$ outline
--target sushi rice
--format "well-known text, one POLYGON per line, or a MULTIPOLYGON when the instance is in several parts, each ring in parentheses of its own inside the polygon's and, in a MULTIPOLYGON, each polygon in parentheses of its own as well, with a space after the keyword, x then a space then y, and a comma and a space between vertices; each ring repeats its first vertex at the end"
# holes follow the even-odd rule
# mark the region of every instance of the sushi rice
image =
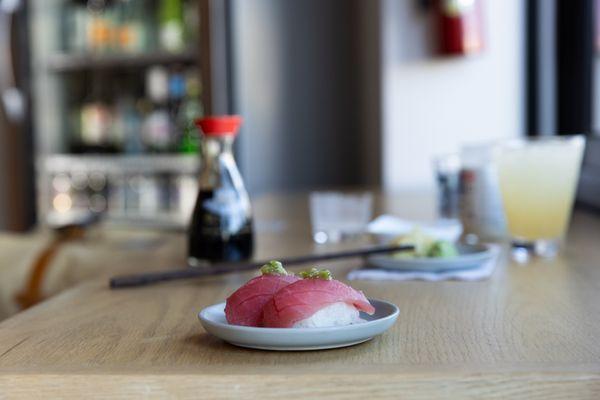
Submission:
POLYGON ((344 302, 336 302, 319 310, 311 316, 294 324, 292 328, 314 328, 327 327, 344 326, 366 322, 364 319, 360 318, 359 312, 355 307, 344 302))

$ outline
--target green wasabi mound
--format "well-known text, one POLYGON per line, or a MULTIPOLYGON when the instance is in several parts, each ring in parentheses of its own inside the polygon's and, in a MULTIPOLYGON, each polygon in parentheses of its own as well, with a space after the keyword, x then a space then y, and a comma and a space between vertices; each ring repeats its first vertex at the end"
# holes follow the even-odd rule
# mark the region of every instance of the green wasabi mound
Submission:
POLYGON ((449 258, 458 256, 458 252, 455 246, 451 243, 447 241, 441 241, 441 240, 433 243, 429 249, 428 248, 427 257, 440 258, 449 258))
POLYGON ((442 240, 438 240, 426 234, 416 227, 413 231, 392 241, 392 244, 399 245, 410 245, 414 246, 414 250, 395 253, 392 257, 396 258, 450 258, 458 256, 459 254, 458 250, 454 244, 450 242, 442 240))
POLYGON ((314 267, 309 270, 303 271, 298 274, 302 279, 316 279, 331 280, 333 279, 332 275, 330 271, 326 269, 322 269, 320 270, 314 267))
POLYGON ((277 275, 284 276, 289 275, 287 271, 284 268, 281 262, 273 260, 265 264, 260 268, 260 271, 262 275, 277 275))

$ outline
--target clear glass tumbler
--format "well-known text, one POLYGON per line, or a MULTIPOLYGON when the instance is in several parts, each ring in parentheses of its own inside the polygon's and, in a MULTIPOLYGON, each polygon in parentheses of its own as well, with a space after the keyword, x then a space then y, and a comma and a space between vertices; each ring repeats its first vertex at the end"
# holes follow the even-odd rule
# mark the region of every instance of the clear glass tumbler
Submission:
POLYGON ((513 247, 513 256, 520 261, 526 261, 531 254, 546 257, 555 256, 569 222, 585 144, 584 136, 552 136, 529 139, 519 139, 506 142, 496 147, 495 158, 504 210, 513 247))
POLYGON ((322 192, 312 192, 310 195, 310 211, 313 240, 319 244, 339 242, 344 239, 358 236, 363 233, 372 216, 372 194, 368 192, 360 193, 322 192))

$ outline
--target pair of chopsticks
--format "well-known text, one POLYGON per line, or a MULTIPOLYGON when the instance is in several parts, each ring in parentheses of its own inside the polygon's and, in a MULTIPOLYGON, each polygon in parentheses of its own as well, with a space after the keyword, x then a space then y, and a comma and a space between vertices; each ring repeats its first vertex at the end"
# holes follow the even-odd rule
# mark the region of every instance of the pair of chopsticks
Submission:
MULTIPOLYGON (((224 263, 214 264, 206 267, 188 268, 131 275, 118 276, 111 278, 109 283, 111 289, 143 286, 161 282, 196 278, 257 269, 268 262, 267 260, 248 263, 224 263)), ((364 256, 387 253, 414 250, 414 246, 410 245, 394 245, 392 246, 378 246, 355 250, 315 254, 279 259, 284 266, 296 265, 314 262, 364 256)))

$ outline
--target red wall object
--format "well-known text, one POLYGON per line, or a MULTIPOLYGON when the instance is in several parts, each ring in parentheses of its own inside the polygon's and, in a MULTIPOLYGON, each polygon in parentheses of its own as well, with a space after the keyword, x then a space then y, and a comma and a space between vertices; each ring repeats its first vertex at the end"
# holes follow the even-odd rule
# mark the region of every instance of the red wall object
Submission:
POLYGON ((465 55, 480 52, 483 48, 483 31, 482 0, 438 0, 437 5, 437 10, 439 17, 440 53, 447 55, 465 55))

